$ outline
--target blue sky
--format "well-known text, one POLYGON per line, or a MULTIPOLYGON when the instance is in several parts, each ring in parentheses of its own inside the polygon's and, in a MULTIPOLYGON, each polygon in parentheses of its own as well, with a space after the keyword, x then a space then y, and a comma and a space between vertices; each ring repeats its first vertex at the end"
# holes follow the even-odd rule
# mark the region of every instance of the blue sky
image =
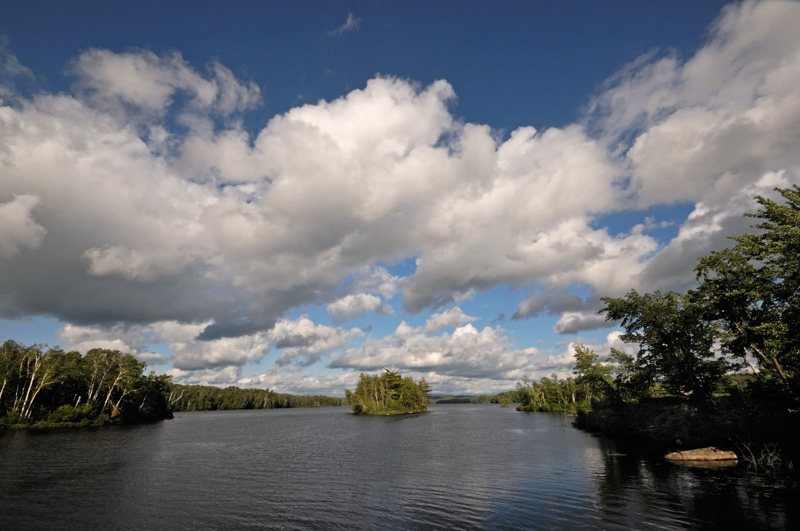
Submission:
POLYGON ((602 355, 620 344, 618 330, 599 316, 600 297, 622 295, 629 290, 684 290, 692 285, 695 260, 749 227, 742 214, 754 210, 753 195, 798 182, 800 36, 800 4, 789 2, 462 2, 81 2, 0 3, 0 259, 0 338, 78 349, 105 347, 129 351, 179 382, 266 387, 287 392, 341 394, 361 372, 391 366, 427 378, 437 393, 485 393, 511 389, 521 378, 569 372, 574 344, 588 344, 602 355))

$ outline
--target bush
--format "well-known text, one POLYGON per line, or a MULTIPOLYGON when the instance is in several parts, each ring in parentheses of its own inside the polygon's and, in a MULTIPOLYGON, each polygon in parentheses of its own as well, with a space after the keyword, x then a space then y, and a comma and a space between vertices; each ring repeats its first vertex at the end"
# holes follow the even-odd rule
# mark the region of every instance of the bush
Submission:
POLYGON ((17 409, 12 409, 8 411, 6 419, 9 426, 12 426, 16 424, 20 423, 20 411, 17 409))
POLYGON ((63 405, 47 416, 47 421, 51 423, 78 422, 80 414, 72 405, 63 405))
POLYGON ((110 424, 111 420, 109 415, 105 413, 96 417, 91 423, 92 425, 99 426, 110 424))

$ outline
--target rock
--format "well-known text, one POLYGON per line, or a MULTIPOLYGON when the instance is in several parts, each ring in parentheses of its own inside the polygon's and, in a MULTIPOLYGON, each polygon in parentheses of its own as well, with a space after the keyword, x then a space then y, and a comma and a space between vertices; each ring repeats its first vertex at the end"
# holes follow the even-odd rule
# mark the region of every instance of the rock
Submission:
POLYGON ((738 460, 725 460, 711 461, 689 460, 670 460, 669 463, 674 466, 691 468, 696 469, 718 469, 729 468, 738 466, 738 460))
POLYGON ((735 461, 738 459, 735 453, 731 451, 723 450, 713 447, 707 447, 698 449, 674 452, 666 455, 665 458, 674 461, 735 461))

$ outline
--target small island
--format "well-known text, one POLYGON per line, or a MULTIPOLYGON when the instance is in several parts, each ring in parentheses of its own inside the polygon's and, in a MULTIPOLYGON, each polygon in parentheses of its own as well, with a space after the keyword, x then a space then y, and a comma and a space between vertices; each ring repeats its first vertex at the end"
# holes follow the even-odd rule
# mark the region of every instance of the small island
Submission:
POLYGON ((358 383, 354 391, 346 390, 345 393, 350 406, 354 414, 375 415, 392 415, 414 413, 427 411, 430 388, 423 377, 416 383, 411 376, 402 377, 397 370, 384 369, 384 373, 379 375, 373 375, 361 373, 358 383))

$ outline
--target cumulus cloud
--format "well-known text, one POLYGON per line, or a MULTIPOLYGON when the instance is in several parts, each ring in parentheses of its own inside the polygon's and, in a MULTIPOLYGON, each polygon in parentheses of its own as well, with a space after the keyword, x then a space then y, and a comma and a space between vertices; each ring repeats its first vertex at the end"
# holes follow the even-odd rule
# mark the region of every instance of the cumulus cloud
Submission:
POLYGON ((146 50, 117 53, 100 49, 90 49, 79 56, 72 64, 72 69, 79 80, 77 85, 81 92, 95 104, 106 108, 110 105, 126 105, 135 107, 145 113, 159 115, 164 113, 179 90, 191 95, 190 107, 200 110, 211 110, 226 114, 254 107, 259 102, 260 90, 254 83, 244 84, 237 80, 230 70, 216 62, 209 66, 210 77, 203 77, 186 63, 179 53, 160 56, 146 50))
POLYGON ((355 275, 352 288, 356 292, 363 292, 376 293, 387 299, 392 297, 398 290, 401 279, 397 276, 390 273, 383 267, 380 266, 372 268, 366 268, 355 275))
POLYGON ((33 210, 40 202, 39 197, 32 195, 17 195, 13 200, 0 204, 0 226, 4 227, 0 234, 0 258, 10 258, 25 249, 33 249, 39 246, 47 231, 33 219, 33 210))
POLYGON ((157 363, 164 360, 163 354, 151 352, 146 348, 149 340, 147 328, 140 326, 130 326, 118 325, 107 328, 92 326, 81 326, 66 324, 59 332, 59 338, 66 350, 75 350, 83 354, 94 348, 109 349, 131 354, 139 360, 148 363, 157 363))
POLYGON ((623 72, 612 87, 595 99, 594 108, 604 116, 601 127, 611 139, 631 130, 639 131, 626 155, 632 171, 631 188, 641 206, 681 200, 720 202, 751 182, 753 178, 776 168, 796 168, 800 162, 800 154, 793 148, 800 133, 800 106, 796 88, 800 78, 800 45, 796 31, 800 7, 794 2, 745 2, 728 5, 712 28, 709 42, 684 63, 674 56, 642 61, 623 72))
POLYGON ((344 372, 333 374, 310 374, 290 365, 289 367, 271 368, 254 377, 239 379, 236 384, 250 387, 267 388, 276 392, 309 395, 344 396, 345 389, 354 389, 359 379, 359 373, 354 371, 344 372))
MULTIPOLYGON (((535 291, 517 305, 515 319, 558 314, 556 331, 572 334, 602 325, 595 312, 598 296, 620 296, 629 290, 684 289, 692 284, 695 259, 727 244, 724 237, 745 232, 753 195, 800 181, 800 100, 797 95, 800 67, 800 5, 788 2, 745 2, 726 7, 701 49, 685 59, 670 53, 645 55, 610 80, 589 107, 585 123, 546 128, 521 127, 504 137, 488 125, 459 121, 451 111, 456 90, 445 80, 425 85, 382 75, 337 99, 300 106, 272 118, 254 135, 226 117, 253 109, 259 103, 260 89, 215 61, 200 71, 176 52, 86 50, 71 63, 74 92, 0 99, 0 318, 51 315, 76 328, 66 334, 75 345, 116 338, 132 350, 145 353, 144 343, 126 334, 138 326, 171 347, 176 376, 206 379, 240 377, 239 368, 278 348, 277 370, 309 366, 334 353, 332 367, 365 370, 391 364, 452 379, 511 378, 535 367, 536 349, 515 349, 499 328, 475 328, 457 307, 431 316, 424 328, 403 323, 386 339, 363 338, 363 332, 286 318, 290 311, 307 306, 326 307, 339 322, 365 312, 389 313, 389 300, 411 313, 447 307, 501 284, 535 291), (604 215, 678 203, 694 208, 671 241, 659 241, 644 213, 640 225, 614 234, 597 223, 604 215), (102 338, 76 332, 82 328, 105 331, 102 338), (577 284, 588 292, 580 299, 569 292, 577 284), (431 338, 446 326, 455 330, 431 338)), ((0 86, 26 70, 0 49, 0 86)))
POLYGON ((263 332, 235 337, 227 337, 210 340, 198 340, 198 334, 207 327, 209 323, 186 324, 174 321, 162 321, 150 325, 149 329, 153 335, 155 341, 169 344, 173 352, 171 359, 175 369, 186 371, 207 370, 228 370, 232 367, 238 368, 246 363, 260 360, 266 353, 270 346, 270 340, 267 333, 263 332))
POLYGON ((313 323, 307 316, 302 316, 296 320, 280 319, 268 334, 276 349, 285 349, 276 362, 279 367, 290 365, 308 366, 317 362, 323 356, 336 349, 344 348, 355 337, 363 336, 363 332, 359 329, 355 328, 347 330, 313 323))
POLYGON ((183 370, 178 368, 174 368, 167 371, 167 374, 173 377, 173 380, 189 385, 208 385, 220 387, 227 387, 233 385, 242 385, 241 371, 241 367, 231 366, 219 368, 208 368, 192 370, 183 370))
POLYGON ((678 235, 674 238, 649 260, 631 286, 644 291, 665 290, 682 291, 692 286, 695 281, 694 268, 699 257, 709 254, 710 250, 728 247, 731 243, 728 237, 751 231, 752 220, 743 216, 756 210, 752 197, 759 195, 777 200, 781 199, 774 190, 777 187, 786 187, 793 183, 800 183, 800 174, 795 170, 791 172, 782 170, 777 172, 768 172, 754 179, 752 183, 733 194, 724 202, 713 201, 696 203, 693 210, 679 230, 678 235))
POLYGON ((329 313, 337 320, 346 320, 368 312, 374 312, 379 314, 390 315, 394 314, 392 308, 383 302, 380 297, 365 293, 348 295, 329 304, 327 308, 329 313))
POLYGON ((462 310, 458 307, 454 307, 439 313, 434 314, 427 320, 424 331, 428 335, 447 327, 459 327, 474 321, 479 318, 464 314, 462 310))
POLYGON ((393 367, 416 372, 436 372, 443 375, 476 378, 493 378, 508 379, 520 377, 538 351, 534 348, 515 350, 500 328, 485 327, 481 331, 469 324, 457 328, 450 334, 432 337, 402 323, 394 334, 377 340, 369 338, 359 347, 348 349, 342 354, 334 358, 330 364, 330 368, 356 369, 366 371, 378 370, 385 367, 393 367))

